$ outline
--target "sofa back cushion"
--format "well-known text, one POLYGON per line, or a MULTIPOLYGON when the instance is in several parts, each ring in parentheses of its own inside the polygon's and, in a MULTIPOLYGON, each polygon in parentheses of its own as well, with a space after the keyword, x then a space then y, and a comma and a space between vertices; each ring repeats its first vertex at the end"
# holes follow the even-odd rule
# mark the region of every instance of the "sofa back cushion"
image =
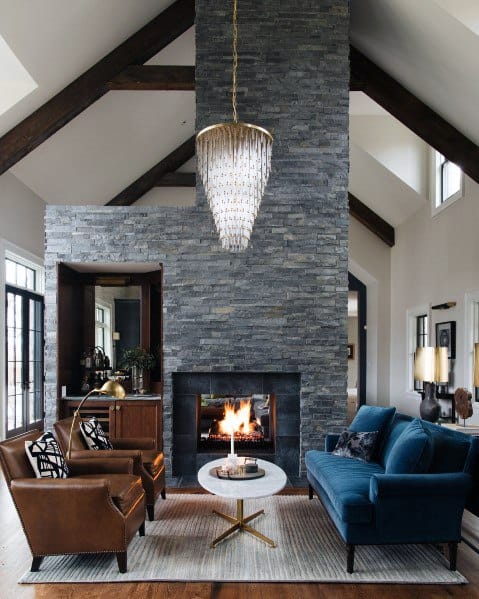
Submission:
POLYGON ((413 417, 396 412, 396 413, 390 426, 386 432, 385 432, 383 445, 381 451, 378 462, 385 468, 385 465, 389 455, 397 440, 404 430, 414 418, 413 417))
POLYGON ((350 432, 370 432, 377 431, 378 435, 373 460, 377 459, 381 452, 385 434, 391 423, 396 411, 395 407, 388 408, 363 405, 358 411, 353 420, 348 428, 350 432))
POLYGON ((429 467, 428 472, 433 473, 439 473, 460 472, 464 471, 471 445, 471 438, 467 435, 424 421, 423 426, 431 435, 433 443, 433 456, 429 467))
POLYGON ((426 472, 431 462, 433 453, 433 444, 431 436, 424 428, 421 420, 415 419, 406 425, 389 452, 385 464, 385 471, 389 474, 413 474, 426 472))

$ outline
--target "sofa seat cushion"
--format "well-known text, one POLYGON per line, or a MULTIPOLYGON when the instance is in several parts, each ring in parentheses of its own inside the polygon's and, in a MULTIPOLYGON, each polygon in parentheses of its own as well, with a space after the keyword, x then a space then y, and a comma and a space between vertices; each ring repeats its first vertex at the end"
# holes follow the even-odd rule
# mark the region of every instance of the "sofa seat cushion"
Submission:
POLYGON ((142 456, 143 466, 154 479, 158 474, 164 467, 164 458, 163 453, 155 450, 142 450, 142 456))
POLYGON ((313 450, 307 452, 305 458, 307 469, 322 488, 327 495, 342 521, 355 524, 370 523, 373 517, 374 508, 369 499, 370 478, 373 474, 384 473, 384 469, 379 465, 375 463, 337 456, 329 453, 313 450))
POLYGON ((431 462, 433 451, 433 445, 431 435, 424 428, 420 419, 415 419, 406 426, 401 434, 397 439, 388 456, 386 462, 386 473, 391 474, 418 474, 426 472, 431 462))
POLYGON ((144 494, 141 478, 137 476, 128 474, 91 474, 74 477, 76 480, 81 479, 104 479, 108 481, 112 498, 115 505, 125 516, 144 494))

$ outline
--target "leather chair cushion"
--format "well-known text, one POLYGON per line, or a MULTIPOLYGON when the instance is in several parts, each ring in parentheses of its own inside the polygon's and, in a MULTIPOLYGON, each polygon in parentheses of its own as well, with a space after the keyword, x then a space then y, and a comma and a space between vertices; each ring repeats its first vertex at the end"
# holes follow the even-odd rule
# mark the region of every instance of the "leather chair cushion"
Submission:
POLYGON ((142 453, 143 466, 147 471, 153 478, 161 471, 164 465, 164 457, 162 452, 158 452, 155 450, 143 450, 142 453))
POLYGON ((124 474, 92 474, 90 475, 83 475, 75 477, 75 480, 84 479, 106 479, 109 483, 111 496, 116 506, 125 516, 142 496, 144 492, 142 485, 141 478, 134 475, 124 474))

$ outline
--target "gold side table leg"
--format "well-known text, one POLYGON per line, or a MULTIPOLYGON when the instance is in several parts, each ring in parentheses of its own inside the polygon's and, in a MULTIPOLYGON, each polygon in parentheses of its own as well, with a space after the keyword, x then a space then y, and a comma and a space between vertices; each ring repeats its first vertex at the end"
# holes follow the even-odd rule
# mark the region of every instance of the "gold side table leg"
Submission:
POLYGON ((248 525, 250 521, 262 514, 264 514, 264 510, 262 509, 244 518, 244 499, 237 499, 237 510, 236 517, 231 516, 213 509, 213 513, 233 524, 233 525, 212 541, 210 545, 211 548, 215 548, 217 544, 238 530, 247 532, 267 543, 272 548, 276 547, 276 543, 252 527, 248 525))

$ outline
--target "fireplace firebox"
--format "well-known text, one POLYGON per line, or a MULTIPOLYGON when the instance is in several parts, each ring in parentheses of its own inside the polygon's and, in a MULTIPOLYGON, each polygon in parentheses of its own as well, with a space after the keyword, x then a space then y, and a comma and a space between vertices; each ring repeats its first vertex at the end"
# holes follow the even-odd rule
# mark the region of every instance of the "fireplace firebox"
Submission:
POLYGON ((251 453, 268 450, 274 451, 275 411, 275 394, 256 394, 241 396, 226 394, 199 394, 197 398, 197 451, 212 453, 217 451, 223 454, 229 449, 231 437, 231 428, 233 424, 235 451, 240 452, 247 450, 251 453))
POLYGON ((283 468, 289 476, 298 476, 300 463, 300 400, 301 374, 296 372, 258 372, 237 371, 233 372, 175 372, 172 376, 173 421, 172 464, 173 476, 195 475, 204 464, 230 452, 230 427, 220 427, 218 423, 225 419, 227 406, 235 415, 243 405, 243 416, 235 435, 235 452, 244 456, 253 455, 258 458, 269 460, 283 468), (248 399, 250 404, 248 409, 244 404, 248 399), (245 424, 249 432, 245 435, 245 424))

